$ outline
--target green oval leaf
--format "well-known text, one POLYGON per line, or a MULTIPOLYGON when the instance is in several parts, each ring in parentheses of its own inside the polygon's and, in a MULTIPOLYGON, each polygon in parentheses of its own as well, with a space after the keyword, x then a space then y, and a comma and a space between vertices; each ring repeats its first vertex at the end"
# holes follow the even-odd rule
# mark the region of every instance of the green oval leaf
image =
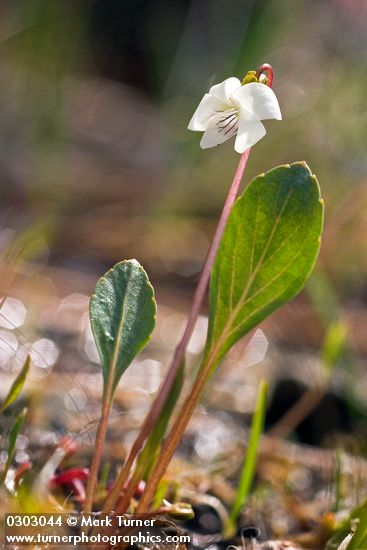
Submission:
POLYGON ((153 288, 144 269, 136 260, 129 260, 118 263, 99 280, 90 301, 90 317, 92 329, 101 360, 105 387, 110 376, 114 377, 113 388, 115 389, 122 375, 137 354, 148 342, 155 325, 156 315, 156 305, 153 288))
POLYGON ((218 252, 211 279, 210 290, 210 306, 207 351, 220 359, 233 344, 276 309, 292 298, 301 290, 315 263, 319 250, 323 219, 323 202, 320 198, 320 189, 316 178, 304 162, 278 167, 255 178, 236 202, 231 212, 218 252))

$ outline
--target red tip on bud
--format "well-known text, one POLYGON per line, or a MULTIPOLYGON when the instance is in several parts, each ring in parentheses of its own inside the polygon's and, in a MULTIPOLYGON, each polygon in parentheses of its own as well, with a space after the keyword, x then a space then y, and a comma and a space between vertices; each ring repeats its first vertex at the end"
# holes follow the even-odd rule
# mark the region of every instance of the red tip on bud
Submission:
POLYGON ((267 82, 265 83, 271 88, 272 88, 274 72, 272 67, 270 64, 264 63, 257 69, 256 73, 256 77, 260 80, 261 74, 265 74, 267 78, 267 82))

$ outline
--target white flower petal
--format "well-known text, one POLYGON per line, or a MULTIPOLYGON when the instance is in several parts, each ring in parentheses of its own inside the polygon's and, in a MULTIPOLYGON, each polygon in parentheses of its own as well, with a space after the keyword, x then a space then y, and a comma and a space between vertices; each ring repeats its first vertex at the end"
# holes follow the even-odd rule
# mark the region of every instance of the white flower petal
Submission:
POLYGON ((212 86, 209 91, 209 94, 216 97, 225 103, 228 103, 233 93, 239 88, 241 88, 241 84, 240 80, 234 77, 230 77, 219 84, 212 86))
POLYGON ((235 149, 237 153, 242 153, 246 150, 251 147, 261 139, 266 133, 265 127, 256 117, 251 114, 241 110, 239 120, 239 126, 235 143, 235 149))
POLYGON ((213 147, 222 143, 228 140, 236 133, 238 126, 238 114, 234 111, 228 111, 225 113, 220 113, 213 117, 208 126, 201 140, 200 145, 203 149, 213 147))
POLYGON ((264 84, 258 83, 250 83, 242 86, 232 94, 232 101, 242 109, 244 109, 252 114, 260 120, 273 119, 281 120, 282 118, 278 101, 275 94, 271 88, 264 84))
POLYGON ((209 94, 205 94, 198 106, 191 119, 188 126, 188 130, 199 131, 205 131, 211 118, 219 112, 217 111, 222 111, 228 108, 220 99, 209 94))

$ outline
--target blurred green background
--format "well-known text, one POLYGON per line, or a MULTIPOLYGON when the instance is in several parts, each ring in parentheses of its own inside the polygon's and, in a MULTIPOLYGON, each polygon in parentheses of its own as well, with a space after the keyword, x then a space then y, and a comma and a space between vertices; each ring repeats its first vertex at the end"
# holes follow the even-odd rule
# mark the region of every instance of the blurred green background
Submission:
POLYGON ((363 294, 365 285, 364 232, 366 115, 364 101, 366 86, 366 3, 357 0, 301 1, 134 0, 86 1, 18 0, 1 3, 0 43, 1 191, 1 225, 4 230, 20 232, 41 220, 54 229, 49 236, 49 264, 95 273, 122 257, 138 256, 153 275, 183 285, 198 273, 212 230, 238 159, 231 142, 215 150, 203 151, 198 147, 199 135, 186 131, 187 122, 201 97, 210 85, 232 75, 240 76, 264 62, 272 63, 275 71, 274 87, 283 110, 284 123, 269 122, 267 136, 253 150, 245 180, 280 163, 306 159, 319 178, 327 204, 326 229, 323 252, 327 269, 345 298, 363 294))
MULTIPOLYGON (((362 411, 367 385, 364 357, 367 352, 365 335, 367 287, 367 192, 365 147, 367 134, 366 99, 367 5, 364 0, 70 0, 3 0, 0 5, 0 213, 1 278, 2 294, 12 297, 1 317, 0 362, 5 372, 19 368, 24 347, 33 341, 37 353, 52 355, 50 361, 38 364, 41 369, 93 369, 98 364, 86 324, 87 301, 98 277, 118 260, 135 257, 146 267, 157 293, 160 311, 158 336, 146 353, 158 361, 158 347, 166 349, 162 359, 163 370, 178 334, 227 190, 239 159, 230 141, 220 147, 203 151, 199 148, 200 135, 186 130, 193 111, 209 86, 233 75, 239 77, 267 61, 275 70, 274 88, 281 106, 284 122, 267 121, 267 135, 252 151, 244 182, 276 165, 305 159, 320 181, 326 205, 326 221, 320 261, 309 290, 266 325, 260 333, 278 349, 304 350, 318 356, 328 324, 341 317, 348 326, 349 367, 353 364, 349 386, 343 377, 341 387, 355 394, 362 411), (82 340, 82 360, 73 353, 75 331, 82 340)), ((282 361, 284 371, 296 371, 299 361, 282 361)), ((72 412, 80 392, 68 408, 72 412)), ((145 391, 155 392, 156 383, 145 391)))

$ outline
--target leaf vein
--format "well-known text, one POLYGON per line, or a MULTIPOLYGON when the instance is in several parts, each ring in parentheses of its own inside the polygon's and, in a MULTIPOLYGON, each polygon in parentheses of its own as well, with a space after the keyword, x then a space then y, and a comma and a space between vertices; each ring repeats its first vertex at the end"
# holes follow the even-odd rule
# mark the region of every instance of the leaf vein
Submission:
MULTIPOLYGON (((280 272, 264 286, 246 300, 243 305, 244 305, 253 299, 260 294, 287 271, 291 265, 295 263, 295 261, 304 249, 304 244, 298 251, 296 255, 292 259, 284 268, 281 272, 280 272)), ((230 337, 236 330, 240 329, 241 325, 245 323, 252 314, 251 315, 242 320, 239 324, 231 329, 228 336, 230 337)), ((261 309, 267 306, 269 302, 261 306, 256 310, 252 313, 257 313, 261 309)), ((282 292, 285 290, 283 288, 282 292)))

